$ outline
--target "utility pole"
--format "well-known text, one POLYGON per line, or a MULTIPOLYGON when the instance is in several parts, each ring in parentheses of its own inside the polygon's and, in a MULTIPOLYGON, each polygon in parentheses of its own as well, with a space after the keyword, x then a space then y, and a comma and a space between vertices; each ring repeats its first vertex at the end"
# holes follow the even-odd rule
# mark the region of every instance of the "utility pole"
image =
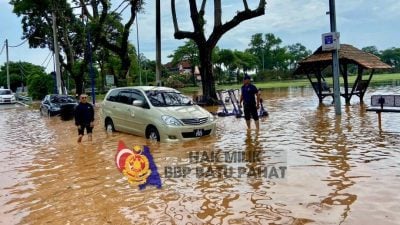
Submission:
POLYGON ((136 32, 137 36, 137 51, 138 63, 139 75, 139 79, 140 85, 142 85, 142 81, 141 66, 140 52, 139 41, 139 34, 138 19, 138 15, 136 15, 136 24, 137 34, 136 32))
POLYGON ((10 83, 9 68, 9 58, 8 43, 8 39, 5 40, 6 48, 6 65, 7 81, 7 88, 10 89, 10 83))
MULTIPOLYGON (((334 95, 335 113, 337 115, 341 115, 341 101, 340 88, 339 75, 340 77, 339 70, 339 51, 336 47, 336 49, 334 49, 332 53, 332 57, 333 63, 332 62, 333 76, 334 95)), ((335 0, 329 0, 329 12, 330 18, 331 32, 337 32, 336 21, 336 19, 335 0)))
POLYGON ((53 10, 52 12, 52 23, 53 21, 52 27, 53 31, 54 47, 55 58, 56 70, 56 82, 57 90, 58 94, 64 94, 64 93, 61 82, 60 61, 59 63, 59 50, 57 33, 56 24, 56 16, 53 10))
POLYGON ((156 84, 157 86, 161 86, 161 80, 160 82, 161 74, 161 28, 160 9, 160 0, 156 0, 156 84))

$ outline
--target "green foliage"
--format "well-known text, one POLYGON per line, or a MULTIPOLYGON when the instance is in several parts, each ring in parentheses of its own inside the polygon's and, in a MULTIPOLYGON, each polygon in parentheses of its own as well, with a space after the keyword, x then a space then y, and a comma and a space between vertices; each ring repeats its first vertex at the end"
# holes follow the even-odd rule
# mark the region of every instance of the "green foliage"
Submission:
POLYGON ((365 52, 368 52, 369 53, 377 56, 380 57, 380 54, 376 46, 368 46, 361 49, 361 50, 365 52))
POLYGON ((264 39, 261 33, 257 33, 252 36, 250 42, 248 51, 253 54, 258 58, 258 63, 257 67, 259 71, 262 70, 269 70, 273 69, 282 70, 288 70, 288 62, 290 61, 290 57, 288 53, 286 47, 281 47, 282 40, 278 37, 271 33, 264 34, 264 39))
POLYGON ((287 46, 287 51, 289 62, 289 69, 291 70, 295 69, 298 62, 311 55, 313 53, 300 43, 297 43, 292 45, 287 46))
POLYGON ((184 60, 188 60, 192 65, 199 65, 199 52, 198 48, 196 44, 193 40, 188 40, 190 41, 186 41, 184 45, 177 48, 172 55, 171 55, 167 57, 172 58, 172 63, 173 65, 177 65, 179 63, 184 60))
POLYGON ((248 51, 243 51, 245 52, 235 50, 234 52, 235 60, 236 67, 241 69, 245 72, 246 72, 255 68, 256 68, 258 60, 256 56, 252 54, 248 51))
POLYGON ((46 95, 50 93, 51 93, 54 88, 54 82, 53 78, 49 75, 38 74, 34 74, 29 77, 28 81, 29 89, 29 95, 34 99, 40 100, 41 99, 46 95))
POLYGON ((395 47, 381 51, 381 60, 386 63, 393 67, 392 72, 400 72, 400 48, 393 48, 395 47))
MULTIPOLYGON (((31 75, 36 74, 38 74, 45 75, 44 68, 27 62, 9 62, 9 63, 10 86, 13 91, 16 91, 17 87, 19 87, 22 85, 27 86, 27 80, 31 75)), ((7 86, 7 78, 6 65, 4 64, 0 69, 0 86, 8 87, 7 86)))

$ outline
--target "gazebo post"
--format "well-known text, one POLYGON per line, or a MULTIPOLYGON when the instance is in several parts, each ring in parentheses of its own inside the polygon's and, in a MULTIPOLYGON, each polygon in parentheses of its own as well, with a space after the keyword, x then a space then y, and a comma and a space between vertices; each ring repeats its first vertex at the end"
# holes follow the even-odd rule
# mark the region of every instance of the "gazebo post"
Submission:
POLYGON ((350 98, 354 95, 354 91, 355 91, 358 85, 360 80, 362 80, 362 67, 359 65, 357 65, 358 71, 356 79, 354 83, 351 91, 350 98))
POLYGON ((319 98, 319 102, 322 103, 323 99, 322 92, 322 84, 321 80, 322 76, 321 73, 321 69, 319 68, 318 67, 316 75, 317 77, 318 86, 318 90, 317 94, 319 98))
POLYGON ((363 98, 369 85, 375 71, 375 69, 372 69, 371 73, 370 74, 369 78, 365 86, 361 92, 360 93, 360 101, 363 101, 363 98))
POLYGON ((345 102, 348 106, 350 103, 351 96, 349 96, 348 90, 349 86, 348 81, 348 70, 347 63, 344 63, 343 66, 343 71, 342 75, 343 75, 344 84, 345 92, 344 91, 345 102))

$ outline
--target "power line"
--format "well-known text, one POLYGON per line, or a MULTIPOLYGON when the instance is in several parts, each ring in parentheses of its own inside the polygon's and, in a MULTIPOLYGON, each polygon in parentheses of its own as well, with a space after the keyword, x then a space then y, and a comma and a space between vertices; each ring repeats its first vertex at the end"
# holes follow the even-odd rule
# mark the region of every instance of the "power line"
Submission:
POLYGON ((125 9, 131 4, 129 3, 121 10, 122 11, 118 13, 118 16, 122 14, 125 9))
POLYGON ((0 52, 0 56, 1 55, 6 46, 6 44, 4 43, 2 48, 0 52))
POLYGON ((51 54, 52 52, 49 51, 49 53, 42 63, 41 64, 42 67, 44 65, 51 54))
POLYGON ((22 62, 19 62, 19 66, 21 74, 25 77, 26 77, 25 72, 26 74, 26 71, 23 67, 21 63, 22 62))
POLYGON ((17 45, 13 46, 10 45, 7 47, 14 48, 18 47, 22 45, 29 40, 28 39, 27 37, 24 41, 17 45))
POLYGON ((52 57, 50 57, 45 67, 47 70, 47 66, 48 68, 50 61, 51 63, 51 59, 53 59, 54 61, 53 57, 54 58, 54 55, 52 55, 52 57))
POLYGON ((127 0, 125 0, 121 2, 117 8, 113 10, 111 14, 115 13, 126 1, 127 3, 127 0))

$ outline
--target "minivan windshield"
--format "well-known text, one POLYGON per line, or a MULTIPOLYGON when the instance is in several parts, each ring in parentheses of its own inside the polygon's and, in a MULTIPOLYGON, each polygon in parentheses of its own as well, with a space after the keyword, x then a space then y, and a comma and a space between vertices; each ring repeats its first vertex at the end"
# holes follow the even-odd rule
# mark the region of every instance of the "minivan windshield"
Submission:
POLYGON ((193 105, 192 101, 186 96, 185 96, 178 92, 169 91, 149 90, 151 91, 146 91, 146 94, 152 105, 156 107, 180 106, 184 106, 193 105))

